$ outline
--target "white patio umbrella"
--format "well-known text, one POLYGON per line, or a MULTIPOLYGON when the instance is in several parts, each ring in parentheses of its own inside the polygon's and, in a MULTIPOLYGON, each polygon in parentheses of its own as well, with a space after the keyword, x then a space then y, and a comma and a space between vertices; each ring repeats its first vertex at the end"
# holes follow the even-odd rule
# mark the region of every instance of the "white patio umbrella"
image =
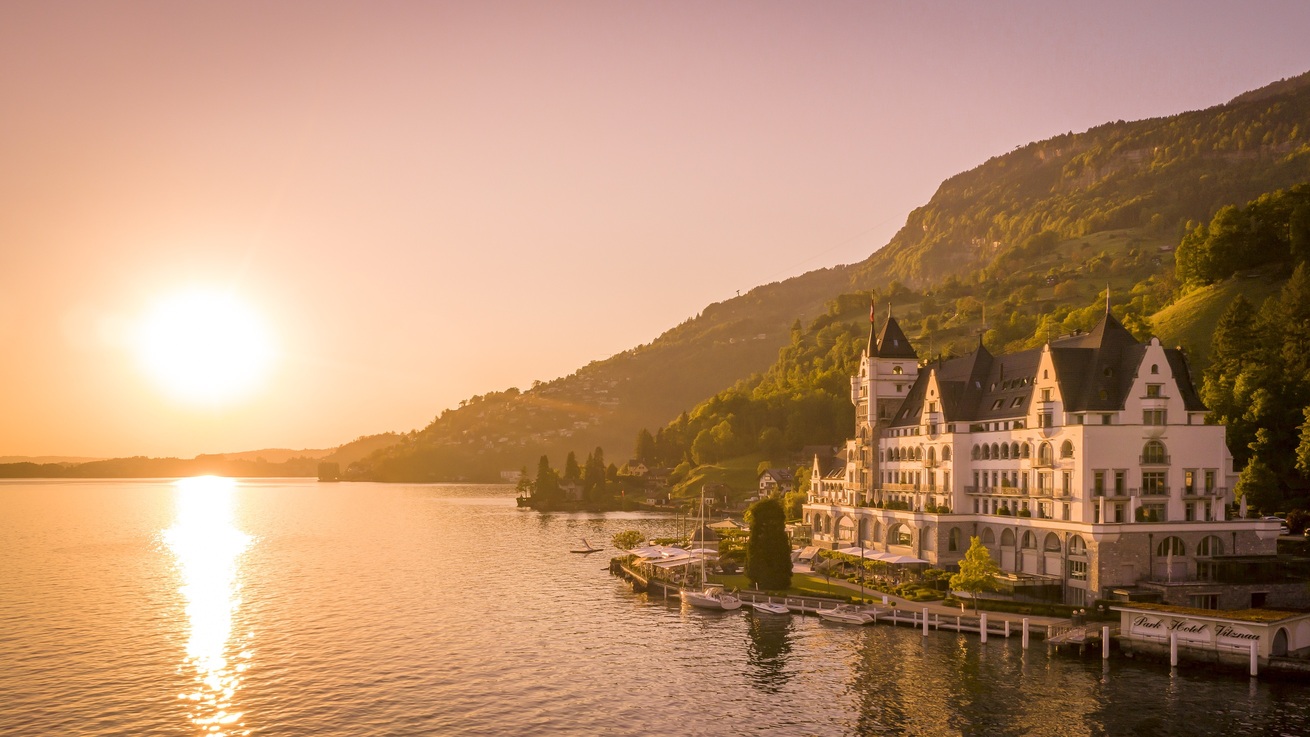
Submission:
POLYGON ((908 564, 927 563, 928 561, 911 556, 903 555, 884 555, 881 560, 890 564, 908 564))

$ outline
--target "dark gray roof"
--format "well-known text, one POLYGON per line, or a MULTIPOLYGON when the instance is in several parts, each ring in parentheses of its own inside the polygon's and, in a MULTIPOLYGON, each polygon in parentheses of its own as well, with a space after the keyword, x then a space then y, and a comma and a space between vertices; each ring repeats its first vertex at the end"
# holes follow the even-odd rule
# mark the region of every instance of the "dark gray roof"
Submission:
MULTIPOLYGON (((1028 413, 1043 349, 1036 348, 996 357, 980 344, 974 353, 925 365, 893 416, 892 426, 913 426, 919 423, 930 373, 936 373, 939 387, 944 421, 978 422, 1022 418, 1028 413)), ((1092 331, 1055 340, 1048 344, 1066 412, 1122 410, 1146 348, 1109 312, 1092 331)), ((1206 410, 1194 387, 1184 357, 1177 349, 1165 349, 1166 356, 1188 412, 1206 410)))
POLYGON ((889 315, 877 337, 875 346, 871 341, 869 355, 875 357, 917 359, 917 355, 895 318, 889 315))

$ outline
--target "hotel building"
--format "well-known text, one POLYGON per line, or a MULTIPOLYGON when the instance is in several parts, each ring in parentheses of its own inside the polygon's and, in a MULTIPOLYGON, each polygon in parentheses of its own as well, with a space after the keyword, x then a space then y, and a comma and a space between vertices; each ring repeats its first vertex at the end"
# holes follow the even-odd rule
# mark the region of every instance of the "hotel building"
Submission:
POLYGON ((856 411, 855 435, 836 459, 815 459, 805 517, 817 544, 911 555, 943 568, 954 568, 977 535, 1001 567, 1013 593, 1085 606, 1100 598, 1141 598, 1204 608, 1262 605, 1265 592, 1216 585, 1249 560, 1264 560, 1275 553, 1278 524, 1227 513, 1235 478, 1223 426, 1210 424, 1181 351, 1163 347, 1157 338, 1141 343, 1108 312, 1092 331, 1050 341, 1040 348, 995 357, 981 345, 971 355, 923 362, 890 314, 879 331, 874 324, 850 392, 856 411))

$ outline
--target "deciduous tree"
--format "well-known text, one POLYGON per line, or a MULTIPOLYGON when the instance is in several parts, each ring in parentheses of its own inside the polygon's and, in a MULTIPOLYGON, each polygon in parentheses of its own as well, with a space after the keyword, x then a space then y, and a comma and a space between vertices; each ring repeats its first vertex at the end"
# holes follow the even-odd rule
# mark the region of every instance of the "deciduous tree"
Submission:
POLYGON ((951 589, 971 593, 973 597, 975 613, 978 609, 977 595, 986 591, 993 591, 997 588, 995 577, 1000 571, 998 564, 993 560, 988 549, 982 544, 979 537, 972 535, 970 546, 959 565, 959 572, 951 576, 949 583, 951 589))

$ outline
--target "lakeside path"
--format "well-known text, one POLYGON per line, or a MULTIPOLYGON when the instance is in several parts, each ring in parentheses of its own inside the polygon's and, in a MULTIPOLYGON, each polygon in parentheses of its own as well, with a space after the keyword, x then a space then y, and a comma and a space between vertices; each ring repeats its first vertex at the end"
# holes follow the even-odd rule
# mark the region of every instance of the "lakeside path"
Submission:
MULTIPOLYGON (((961 616, 971 617, 976 616, 971 608, 963 611, 957 606, 946 605, 941 602, 918 602, 890 594, 885 594, 865 586, 863 590, 865 596, 876 600, 885 595, 889 604, 894 602, 897 610, 905 614, 920 613, 926 608, 931 615, 937 615, 943 618, 961 616)), ((981 610, 988 614, 989 620, 996 622, 1007 620, 1017 623, 1027 617, 1031 627, 1040 627, 1044 629, 1050 625, 1067 625, 1071 622, 1067 618, 981 610)), ((860 585, 841 579, 831 579, 831 585, 836 589, 841 589, 858 595, 861 591, 860 585)), ((795 565, 792 572, 816 575, 807 565, 795 565)))

